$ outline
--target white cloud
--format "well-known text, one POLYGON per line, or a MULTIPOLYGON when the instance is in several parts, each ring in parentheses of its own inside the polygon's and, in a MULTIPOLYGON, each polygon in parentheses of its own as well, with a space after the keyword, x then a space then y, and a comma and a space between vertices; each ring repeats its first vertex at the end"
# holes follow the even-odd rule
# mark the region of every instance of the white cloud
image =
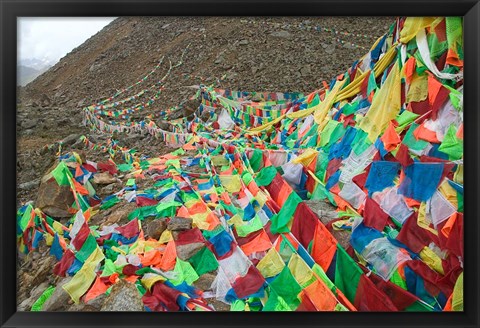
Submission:
POLYGON ((76 47, 80 45, 90 37, 95 34, 112 21, 116 17, 19 17, 17 20, 17 44, 18 60, 37 59, 53 64, 76 47))

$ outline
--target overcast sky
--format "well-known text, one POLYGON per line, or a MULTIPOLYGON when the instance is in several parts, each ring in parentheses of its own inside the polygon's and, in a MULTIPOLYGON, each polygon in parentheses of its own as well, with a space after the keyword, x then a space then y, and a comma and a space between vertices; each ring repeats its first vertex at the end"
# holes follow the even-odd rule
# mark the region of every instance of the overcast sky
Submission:
POLYGON ((35 59, 45 61, 52 65, 76 47, 80 45, 90 37, 95 34, 112 21, 116 17, 19 17, 17 21, 18 27, 18 38, 17 42, 18 60, 35 59))

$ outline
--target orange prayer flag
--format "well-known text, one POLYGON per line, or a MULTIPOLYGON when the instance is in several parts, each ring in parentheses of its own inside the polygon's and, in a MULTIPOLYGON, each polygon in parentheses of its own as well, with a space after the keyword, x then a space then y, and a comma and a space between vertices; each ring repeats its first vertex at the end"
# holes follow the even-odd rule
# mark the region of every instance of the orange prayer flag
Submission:
POLYGON ((93 285, 87 293, 84 298, 84 302, 87 303, 90 301, 103 294, 108 290, 109 286, 107 286, 97 275, 97 277, 93 285))
POLYGON ((357 311, 357 310, 353 304, 348 300, 341 290, 335 287, 336 289, 335 293, 336 293, 338 301, 351 311, 357 311))
POLYGON ((210 230, 210 231, 216 228, 220 223, 220 222, 215 213, 214 212, 210 212, 207 216, 207 218, 206 220, 209 225, 208 230, 210 230))
POLYGON ((77 165, 76 169, 75 170, 75 177, 78 177, 83 175, 83 171, 81 169, 80 165, 77 165))
POLYGON ((337 194, 337 196, 340 192, 341 191, 338 185, 339 184, 335 184, 330 190, 330 192, 334 193, 332 194, 337 194))
POLYGON ((440 143, 440 142, 437 137, 436 132, 432 131, 425 127, 424 123, 420 124, 415 130, 413 134, 417 140, 419 139, 434 143, 440 143))
POLYGON ((88 208, 87 210, 83 212, 83 216, 84 216, 86 222, 88 222, 91 216, 91 208, 88 208))
POLYGON ((410 57, 405 64, 405 75, 407 83, 411 84, 413 73, 414 75, 415 69, 416 61, 414 57, 410 57))
POLYGON ((135 275, 130 275, 132 276, 125 277, 124 280, 130 283, 135 283, 139 276, 135 275))
POLYGON ((87 189, 79 183, 76 180, 72 179, 73 182, 75 187, 75 190, 82 195, 88 195, 89 193, 87 189))
POLYGON ((228 205, 230 205, 231 204, 231 200, 228 194, 228 192, 223 192, 221 195, 221 199, 228 205))
POLYGON ((193 146, 193 142, 185 144, 182 148, 184 148, 182 149, 186 151, 191 150, 196 150, 196 148, 197 147, 193 146))
POLYGON ((251 192, 253 196, 256 196, 260 189, 258 187, 255 181, 253 179, 248 185, 247 187, 250 192, 251 192))
POLYGON ((208 210, 208 208, 205 203, 201 200, 199 200, 199 201, 195 203, 189 208, 188 207, 188 212, 192 215, 202 213, 206 213, 208 210))
POLYGON ((304 289, 304 291, 308 297, 315 306, 319 311, 333 311, 337 305, 337 301, 334 295, 322 281, 316 280, 304 289))
POLYGON ((63 250, 66 250, 67 249, 67 245, 65 240, 64 238, 59 236, 58 240, 60 245, 63 250))
POLYGON ((292 193, 292 190, 290 186, 284 181, 283 182, 282 187, 281 187, 276 200, 275 201, 280 207, 283 206, 286 201, 291 193, 292 193))
POLYGON ((432 74, 428 74, 428 97, 430 105, 433 105, 438 94, 443 86, 442 85, 432 74))
MULTIPOLYGON (((419 207, 421 203, 418 201, 414 199, 410 198, 404 196, 405 201, 407 205, 411 208, 415 207, 419 207)), ((403 169, 400 173, 404 175, 400 177, 403 178, 401 179, 402 181, 405 176, 403 169)), ((400 182, 401 184, 401 181, 400 182)))
POLYGON ((174 159, 178 158, 178 156, 170 154, 170 153, 160 156, 166 159, 174 159))
POLYGON ((459 127, 457 133, 456 132, 456 137, 462 140, 464 139, 463 135, 464 127, 463 122, 459 127))
POLYGON ((113 274, 109 276, 109 281, 113 284, 115 284, 119 279, 119 273, 115 273, 117 272, 113 273, 113 274))
POLYGON ((447 53, 446 64, 453 66, 456 66, 462 68, 464 64, 462 60, 459 59, 457 53, 453 49, 449 48, 447 53))
POLYGON ((217 203, 219 198, 218 199, 218 195, 215 193, 211 193, 210 196, 211 202, 216 203, 217 203))
POLYGON ((319 221, 317 221, 313 238, 312 253, 312 257, 322 268, 326 273, 332 261, 337 249, 337 241, 324 225, 319 221))
POLYGON ((188 210, 185 206, 182 205, 178 210, 177 215, 177 216, 186 218, 190 218, 190 214, 188 210))
POLYGON ((349 204, 339 196, 335 194, 333 194, 333 196, 338 208, 342 211, 345 211, 349 206, 349 204))
POLYGON ((140 260, 142 264, 144 267, 149 266, 151 265, 156 266, 160 264, 162 260, 162 255, 159 250, 154 249, 144 253, 143 255, 139 255, 140 260))
POLYGON ((441 230, 442 234, 446 237, 448 238, 451 230, 454 225, 457 218, 457 212, 454 213, 454 214, 450 216, 443 228, 441 230))
POLYGON ((395 127, 392 121, 390 121, 389 125, 380 139, 383 142, 385 150, 389 151, 389 152, 395 149, 401 141, 401 140, 397 132, 395 131, 395 127))
POLYGON ((241 246, 240 247, 245 254, 247 256, 248 256, 256 252, 260 252, 268 250, 272 247, 272 244, 267 234, 264 230, 261 230, 261 232, 259 235, 249 242, 241 246))
POLYGON ((169 241, 165 250, 159 266, 159 268, 165 271, 169 271, 174 269, 176 262, 176 256, 177 258, 175 242, 172 240, 170 241, 169 241))
POLYGON ((449 298, 448 298, 444 308, 443 311, 447 312, 452 311, 452 307, 453 293, 452 293, 449 298))

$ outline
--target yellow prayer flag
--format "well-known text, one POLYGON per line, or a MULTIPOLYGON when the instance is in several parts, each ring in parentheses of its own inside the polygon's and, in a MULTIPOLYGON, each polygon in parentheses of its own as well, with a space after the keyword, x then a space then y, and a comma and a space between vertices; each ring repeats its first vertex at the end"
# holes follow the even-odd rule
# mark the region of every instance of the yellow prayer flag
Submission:
POLYGON ((164 281, 167 279, 166 278, 160 275, 153 273, 147 273, 142 277, 141 282, 144 286, 146 288, 150 291, 152 287, 156 282, 160 281, 164 281))
POLYGON ((240 191, 241 187, 242 188, 240 175, 219 175, 220 180, 222 184, 227 192, 232 193, 240 191))
POLYGON ((396 62, 393 67, 381 88, 376 94, 368 111, 364 118, 361 121, 358 126, 367 133, 370 141, 375 142, 377 138, 387 127, 391 120, 395 119, 401 108, 401 82, 398 62, 396 62))
POLYGON ((436 254, 428 247, 424 247, 419 254, 421 260, 425 263, 431 268, 437 272, 443 275, 444 275, 444 273, 442 265, 442 261, 440 257, 436 254))
POLYGON ((406 100, 407 103, 412 102, 418 102, 422 101, 426 99, 428 95, 428 78, 427 74, 419 75, 415 72, 412 77, 412 80, 407 93, 406 100))
POLYGON ((165 244, 172 240, 173 240, 173 238, 172 234, 170 230, 165 230, 160 237, 159 241, 161 244, 165 244))
POLYGON ((455 311, 462 311, 464 310, 463 301, 463 271, 458 277, 454 287, 452 299, 452 310, 455 311))
POLYGON ((265 278, 273 277, 280 273, 283 269, 285 265, 279 253, 278 253, 273 246, 267 253, 259 262, 257 265, 257 268, 265 278))
POLYGON ((431 222, 426 216, 426 203, 422 202, 419 207, 418 211, 417 222, 418 226, 426 230, 427 230, 436 235, 438 235, 438 231, 430 227, 431 222))
POLYGON ((94 281, 96 277, 95 269, 98 264, 104 259, 104 255, 98 246, 97 246, 90 256, 87 259, 82 267, 68 283, 63 286, 63 288, 70 296, 75 303, 78 303, 81 296, 85 294, 91 286, 94 281))
POLYGON ((293 254, 288 264, 288 267, 295 279, 299 284, 303 288, 305 288, 315 281, 316 279, 312 271, 301 257, 297 254, 293 254))
POLYGON ((315 159, 318 153, 319 152, 311 148, 309 148, 300 155, 291 161, 296 164, 301 164, 306 167, 315 159))
POLYGON ((408 17, 405 21, 402 29, 400 32, 400 37, 399 41, 405 44, 415 37, 420 29, 424 28, 430 25, 435 21, 435 17, 408 17))

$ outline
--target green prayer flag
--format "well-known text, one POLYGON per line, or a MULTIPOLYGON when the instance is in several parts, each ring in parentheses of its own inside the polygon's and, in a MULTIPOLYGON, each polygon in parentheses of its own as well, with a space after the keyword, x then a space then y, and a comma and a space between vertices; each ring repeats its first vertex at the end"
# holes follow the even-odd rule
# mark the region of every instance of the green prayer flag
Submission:
POLYGON ((23 231, 25 231, 31 216, 31 212, 33 211, 33 207, 30 205, 28 205, 24 212, 19 221, 19 225, 23 233, 23 231))
POLYGON ((56 288, 55 286, 49 286, 32 305, 31 310, 32 312, 36 312, 41 311, 44 304, 52 295, 54 292, 56 288))
POLYGON ((457 193, 458 208, 458 212, 459 212, 463 213, 464 211, 464 195, 460 193, 457 193))
POLYGON ((330 203, 336 206, 336 203, 332 194, 330 191, 328 191, 324 185, 318 182, 314 190, 310 199, 313 200, 321 200, 328 199, 330 203))
POLYGON ((245 309, 245 302, 243 300, 239 300, 239 299, 233 302, 231 306, 230 311, 244 311, 245 309))
POLYGON ((349 311, 343 304, 339 303, 337 303, 334 309, 334 311, 345 311, 345 312, 349 311))
POLYGON ((328 277, 324 271, 321 266, 316 263, 315 262, 312 268, 312 271, 316 273, 329 289, 333 292, 335 289, 336 288, 334 284, 328 277))
POLYGON ((106 260, 105 258, 105 263, 103 267, 103 271, 102 272, 101 277, 106 277, 116 273, 117 269, 115 265, 111 259, 107 258, 106 260))
POLYGON ((251 220, 244 224, 240 226, 235 226, 235 229, 239 237, 244 237, 248 235, 253 232, 257 231, 263 228, 263 224, 257 214, 251 220))
POLYGON ((327 124, 324 128, 323 130, 320 134, 321 137, 320 142, 320 147, 323 147, 329 144, 331 136, 336 128, 340 123, 340 122, 333 120, 329 120, 327 124))
POLYGON ((245 170, 242 174, 242 176, 241 177, 244 183, 244 184, 248 186, 249 183, 254 180, 253 176, 249 172, 245 170))
POLYGON ((94 237, 90 234, 89 235, 80 249, 75 255, 76 258, 83 263, 87 260, 90 255, 95 251, 96 247, 98 247, 97 243, 94 237))
POLYGON ((346 117, 347 116, 351 114, 355 113, 358 108, 359 103, 357 100, 356 102, 350 103, 345 104, 342 108, 342 115, 343 113, 346 117))
POLYGON ((105 202, 100 206, 100 209, 103 210, 113 207, 115 205, 120 202, 120 199, 116 196, 111 198, 105 202))
POLYGON ((397 114, 396 121, 399 123, 398 128, 402 128, 406 126, 412 122, 417 118, 420 116, 408 110, 404 110, 403 112, 398 115, 397 114))
POLYGON ((397 268, 394 272, 389 281, 405 290, 408 290, 406 282, 400 275, 397 268))
POLYGON ((169 280, 175 285, 178 285, 185 281, 186 283, 190 285, 199 278, 198 274, 196 273, 194 269, 189 262, 184 261, 178 258, 177 258, 174 270, 174 272, 176 272, 178 276, 174 279, 169 280))
POLYGON ((62 160, 51 173, 53 177, 54 177, 58 185, 62 186, 63 185, 69 185, 68 175, 67 171, 69 172, 68 168, 62 160))
POLYGON ((158 274, 158 272, 149 267, 144 267, 140 269, 135 272, 136 275, 143 275, 147 273, 153 273, 158 274))
POLYGON ((361 129, 358 128, 354 138, 352 142, 352 149, 355 154, 358 155, 362 154, 366 149, 372 145, 372 143, 369 139, 367 133, 361 129))
POLYGON ((185 155, 183 154, 185 154, 185 150, 184 152, 183 148, 178 148, 178 149, 172 152, 171 154, 175 156, 185 155))
POLYGON ((172 178, 168 178, 166 179, 162 179, 157 181, 153 186, 155 187, 168 186, 171 182, 172 184, 173 179, 172 178))
POLYGON ((117 165, 117 167, 120 172, 125 172, 129 171, 133 169, 133 165, 131 164, 121 164, 117 165))
POLYGON ((316 165, 315 172, 314 172, 317 177, 323 182, 324 182, 325 173, 329 162, 328 155, 322 150, 318 152, 316 165))
POLYGON ((367 96, 370 95, 371 92, 376 90, 378 88, 377 85, 375 77, 375 73, 373 69, 373 67, 369 75, 367 89, 367 96))
POLYGON ((448 155, 450 160, 457 160, 463 158, 463 140, 456 137, 456 127, 452 124, 449 128, 447 132, 444 137, 444 139, 438 149, 440 151, 448 155))
POLYGON ((408 312, 433 312, 433 307, 429 306, 423 302, 419 301, 415 301, 414 303, 405 308, 405 311, 408 312))
POLYGON ((429 143, 427 141, 419 139, 417 140, 415 136, 414 135, 414 131, 418 128, 419 124, 413 123, 412 124, 406 133, 402 143, 409 147, 410 149, 418 151, 425 149, 429 143))
POLYGON ((263 152, 259 149, 255 149, 252 154, 251 158, 249 160, 251 166, 254 171, 257 172, 263 164, 263 152))
MULTIPOLYGON (((292 311, 292 310, 288 303, 280 296, 273 290, 271 290, 267 301, 263 309, 263 311, 292 311)), ((297 306, 295 308, 299 306, 297 304, 297 306)))
POLYGON ((277 174, 277 169, 273 166, 268 166, 263 168, 262 168, 255 178, 255 180, 258 186, 266 186, 270 184, 273 180, 277 174))
POLYGON ((145 206, 137 208, 133 211, 129 213, 128 218, 129 221, 133 220, 137 218, 141 221, 143 221, 146 217, 155 216, 157 215, 156 205, 151 205, 153 206, 145 206))
POLYGON ((335 285, 340 289, 350 302, 354 302, 356 293, 360 278, 363 273, 361 269, 342 247, 341 245, 337 245, 336 269, 335 280, 335 285))
POLYGON ((270 285, 270 287, 278 296, 282 298, 291 310, 295 310, 300 303, 298 296, 302 289, 292 274, 288 266, 285 266, 278 276, 276 277, 270 285))
POLYGON ((309 104, 308 102, 307 108, 310 108, 315 106, 319 104, 320 103, 320 99, 318 93, 313 97, 313 98, 309 104))
POLYGON ((157 216, 158 217, 171 217, 175 215, 176 213, 176 208, 183 205, 182 204, 182 203, 172 200, 173 201, 165 202, 161 202, 156 206, 157 216))
POLYGON ((281 209, 278 214, 272 216, 271 221, 272 221, 271 230, 272 233, 288 232, 289 230, 287 226, 296 210, 298 204, 302 202, 302 199, 298 196, 296 192, 292 191, 283 205, 281 209))
POLYGON ((218 268, 218 262, 213 254, 206 246, 192 256, 188 261, 193 267, 198 275, 199 277, 205 273, 212 272, 218 268))

